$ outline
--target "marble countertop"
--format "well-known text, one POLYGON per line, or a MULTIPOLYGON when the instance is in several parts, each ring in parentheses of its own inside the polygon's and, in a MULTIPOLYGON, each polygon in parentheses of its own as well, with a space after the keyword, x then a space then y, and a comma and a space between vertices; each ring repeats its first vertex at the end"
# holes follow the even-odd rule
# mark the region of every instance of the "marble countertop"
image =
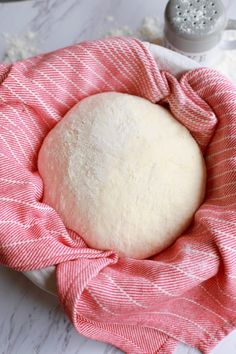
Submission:
MULTIPOLYGON (((0 4, 0 61, 4 60, 6 56, 7 42, 6 37, 3 33, 20 38, 24 41, 27 33, 34 34, 32 45, 40 52, 49 51, 87 39, 92 39, 104 36, 110 29, 126 25, 133 29, 139 26, 144 16, 157 16, 162 18, 166 0, 72 0, 29 0, 0 4)), ((110 354, 121 353, 118 349, 106 344, 93 341, 81 336, 75 331, 62 311, 56 298, 40 290, 21 274, 0 266, 0 354, 7 354, 89 354, 110 354)), ((234 331, 213 350, 211 354, 236 354, 236 332, 234 331)), ((236 2, 232 0, 224 0, 230 16, 236 18, 236 2)), ((181 354, 194 353, 190 348, 179 347, 176 353, 181 354)))

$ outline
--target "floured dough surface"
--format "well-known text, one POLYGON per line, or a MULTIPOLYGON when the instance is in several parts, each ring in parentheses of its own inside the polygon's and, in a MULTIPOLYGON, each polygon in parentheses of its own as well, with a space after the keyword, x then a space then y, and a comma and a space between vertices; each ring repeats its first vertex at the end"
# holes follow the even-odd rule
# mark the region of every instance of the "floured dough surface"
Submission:
POLYGON ((202 202, 205 190, 205 166, 199 147, 186 128, 175 119, 169 111, 142 98, 125 94, 109 92, 91 96, 79 102, 66 115, 47 135, 40 150, 38 161, 38 167, 44 183, 44 202, 53 207, 59 214, 67 227, 79 233, 90 247, 103 250, 116 250, 119 255, 141 259, 150 257, 167 247, 184 231, 191 221, 194 213, 202 202))

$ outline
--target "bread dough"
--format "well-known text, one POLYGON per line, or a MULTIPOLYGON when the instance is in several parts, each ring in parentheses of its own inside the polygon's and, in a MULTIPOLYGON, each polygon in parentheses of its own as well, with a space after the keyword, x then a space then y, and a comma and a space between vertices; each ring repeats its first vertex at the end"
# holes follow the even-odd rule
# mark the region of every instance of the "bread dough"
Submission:
POLYGON ((187 129, 176 120, 168 110, 143 98, 125 94, 109 92, 95 95, 84 99, 74 106, 58 124, 47 134, 40 151, 38 161, 38 169, 44 183, 44 202, 53 207, 61 217, 65 225, 82 236, 88 246, 96 249, 117 251, 120 256, 126 256, 140 259, 147 258, 159 252, 171 244, 187 227, 203 199, 205 188, 206 172, 203 158, 197 144, 187 129))

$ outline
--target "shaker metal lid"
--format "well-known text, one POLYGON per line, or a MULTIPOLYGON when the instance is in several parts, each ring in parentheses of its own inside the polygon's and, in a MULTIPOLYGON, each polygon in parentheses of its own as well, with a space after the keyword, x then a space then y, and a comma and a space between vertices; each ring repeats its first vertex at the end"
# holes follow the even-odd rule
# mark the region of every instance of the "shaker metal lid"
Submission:
POLYGON ((220 0, 170 0, 166 6, 165 15, 165 37, 175 48, 187 52, 192 52, 194 53, 207 51, 217 45, 221 38, 222 32, 226 26, 227 20, 226 12, 224 6, 220 0))

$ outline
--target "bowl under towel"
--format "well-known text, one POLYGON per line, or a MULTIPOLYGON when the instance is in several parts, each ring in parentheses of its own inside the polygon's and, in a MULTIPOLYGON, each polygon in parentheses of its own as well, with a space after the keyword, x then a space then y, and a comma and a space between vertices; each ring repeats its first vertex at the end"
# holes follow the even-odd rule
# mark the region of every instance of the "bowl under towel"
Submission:
POLYGON ((178 80, 168 72, 161 71, 146 47, 135 39, 121 37, 83 43, 32 58, 10 65, 0 64, 0 263, 19 271, 28 271, 56 265, 57 289, 61 304, 77 330, 82 334, 91 338, 111 343, 126 352, 135 354, 172 353, 179 341, 198 348, 205 354, 236 325, 236 105, 236 87, 216 71, 204 67, 187 72, 178 80), (42 203, 43 184, 37 170, 37 155, 44 137, 72 106, 83 98, 93 94, 107 91, 125 92, 168 105, 175 117, 189 129, 203 151, 206 161, 208 178, 206 199, 196 214, 191 226, 171 247, 149 260, 137 260, 126 258, 118 258, 114 252, 104 252, 88 248, 79 236, 66 228, 57 213, 50 207, 42 203))

